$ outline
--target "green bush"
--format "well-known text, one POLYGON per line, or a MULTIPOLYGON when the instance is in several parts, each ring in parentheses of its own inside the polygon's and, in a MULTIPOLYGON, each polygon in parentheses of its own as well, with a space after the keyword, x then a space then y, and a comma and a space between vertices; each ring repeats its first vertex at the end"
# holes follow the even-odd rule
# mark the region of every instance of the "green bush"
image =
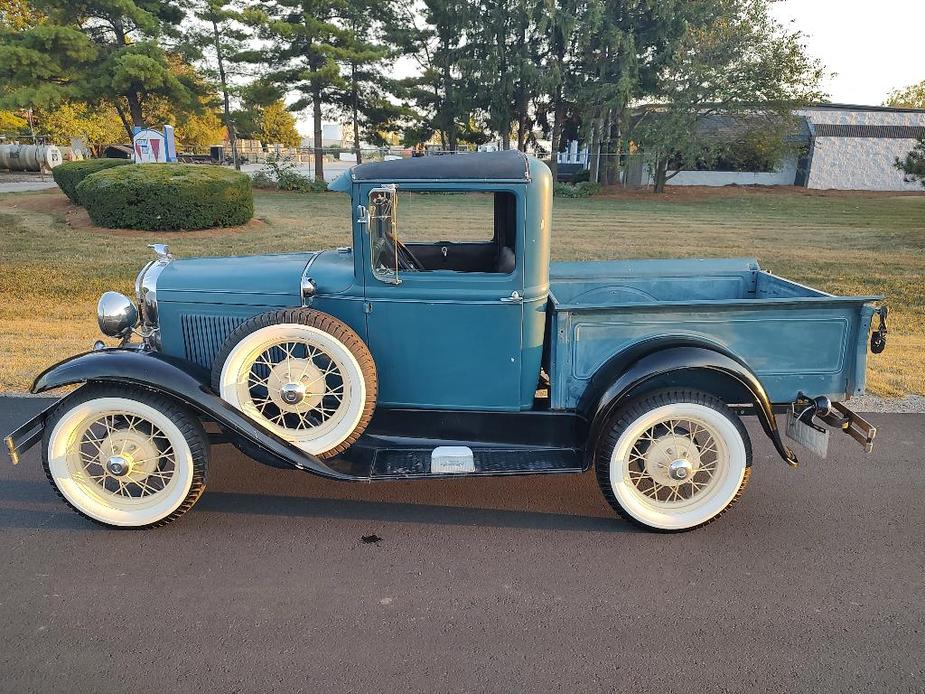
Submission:
POLYGON ((132 163, 130 159, 104 158, 100 159, 92 159, 62 163, 52 170, 53 179, 70 200, 76 203, 79 202, 76 191, 78 184, 90 175, 103 170, 132 163))
POLYGON ((327 183, 323 180, 317 181, 296 171, 296 165, 291 162, 273 158, 268 158, 265 169, 258 171, 253 176, 252 181, 253 187, 306 193, 327 191, 327 183))
POLYGON ((556 183, 554 186, 554 196, 573 198, 580 198, 589 197, 598 194, 602 188, 600 184, 584 181, 574 185, 563 183, 556 183))
POLYGON ((250 178, 245 174, 217 166, 171 164, 140 164, 98 172, 88 177, 78 186, 77 195, 95 225, 113 228, 128 228, 150 230, 183 230, 240 225, 251 219, 254 209, 250 178))
POLYGON ((282 190, 306 193, 309 192, 325 192, 328 184, 324 181, 318 181, 308 177, 293 170, 286 170, 281 172, 277 180, 278 189, 282 190))

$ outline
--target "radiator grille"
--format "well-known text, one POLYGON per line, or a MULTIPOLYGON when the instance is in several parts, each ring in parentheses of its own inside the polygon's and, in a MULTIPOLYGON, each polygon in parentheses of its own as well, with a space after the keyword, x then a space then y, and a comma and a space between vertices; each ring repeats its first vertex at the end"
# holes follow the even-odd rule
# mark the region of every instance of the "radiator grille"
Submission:
POLYGON ((243 318, 223 316, 214 316, 191 314, 185 314, 180 316, 186 358, 206 368, 210 368, 217 352, 229 334, 239 325, 244 322, 243 318))

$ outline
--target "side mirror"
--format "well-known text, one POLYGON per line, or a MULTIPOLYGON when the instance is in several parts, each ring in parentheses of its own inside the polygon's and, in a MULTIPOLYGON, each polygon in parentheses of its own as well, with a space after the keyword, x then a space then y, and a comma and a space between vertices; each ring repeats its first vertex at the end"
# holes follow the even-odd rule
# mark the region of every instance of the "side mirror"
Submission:
POLYGON ((369 212, 366 206, 359 204, 357 207, 357 217, 356 221, 358 224, 366 226, 368 229, 369 219, 369 212))

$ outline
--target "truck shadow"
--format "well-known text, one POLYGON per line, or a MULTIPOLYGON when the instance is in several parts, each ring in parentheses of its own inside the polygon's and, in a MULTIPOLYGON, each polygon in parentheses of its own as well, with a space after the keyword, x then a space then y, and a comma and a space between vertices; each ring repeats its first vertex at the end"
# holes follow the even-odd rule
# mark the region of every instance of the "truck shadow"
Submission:
MULTIPOLYGON (((272 516, 281 518, 351 520, 391 523, 548 530, 555 531, 593 531, 618 533, 643 531, 616 518, 559 513, 472 507, 464 507, 395 501, 357 500, 308 495, 302 496, 222 491, 207 491, 187 517, 176 521, 181 524, 199 515, 199 525, 204 529, 229 529, 229 524, 217 518, 209 519, 206 514, 233 514, 241 517, 241 524, 245 525, 247 516, 272 516)), ((54 493, 47 482, 35 480, 5 480, 0 489, 0 528, 105 530, 72 512, 54 493)))
POLYGON ((637 528, 614 518, 500 509, 493 509, 398 502, 362 501, 316 497, 305 497, 225 492, 205 493, 195 510, 235 514, 355 520, 461 526, 479 526, 503 528, 621 532, 637 532, 637 528))

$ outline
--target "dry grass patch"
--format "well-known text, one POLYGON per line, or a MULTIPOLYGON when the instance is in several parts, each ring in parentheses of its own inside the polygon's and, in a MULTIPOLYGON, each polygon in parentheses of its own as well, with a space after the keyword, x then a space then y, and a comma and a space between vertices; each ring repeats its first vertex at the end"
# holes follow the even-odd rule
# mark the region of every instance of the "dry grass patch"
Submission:
MULTIPOLYGON (((885 294, 892 309, 888 350, 882 355, 870 355, 869 389, 879 395, 925 394, 925 195, 825 193, 795 189, 672 190, 664 196, 610 190, 605 197, 555 200, 552 253, 559 260, 655 257, 707 257, 756 256, 765 268, 787 277, 838 294, 885 294)), ((57 192, 0 194, 0 355, 0 391, 25 391, 36 373, 57 360, 86 349, 99 336, 95 321, 95 302, 101 293, 111 288, 131 295, 135 274, 151 256, 147 243, 166 241, 177 256, 250 254, 330 248, 350 244, 350 204, 346 196, 334 194, 301 194, 255 191, 256 217, 250 224, 232 229, 183 232, 107 231, 82 223, 78 209, 57 192)), ((457 198, 448 198, 447 218, 467 219, 457 198)), ((434 196, 426 204, 440 205, 440 196, 434 196)))

